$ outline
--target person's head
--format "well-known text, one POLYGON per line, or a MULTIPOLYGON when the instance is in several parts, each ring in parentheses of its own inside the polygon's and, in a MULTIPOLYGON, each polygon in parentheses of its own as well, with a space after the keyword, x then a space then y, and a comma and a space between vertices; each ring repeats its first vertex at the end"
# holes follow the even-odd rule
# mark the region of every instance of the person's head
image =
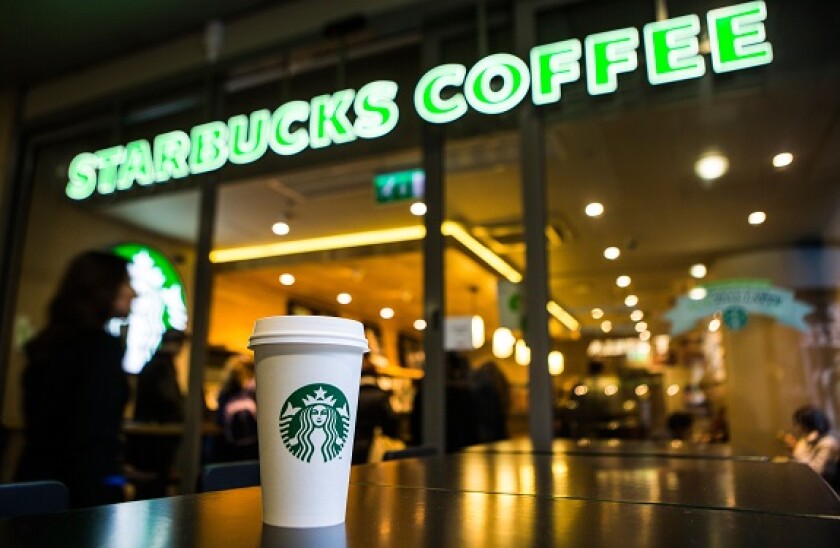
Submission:
POLYGON ((165 354, 174 355, 178 354, 182 348, 187 334, 183 331, 171 328, 166 330, 162 336, 158 351, 165 354))
POLYGON ((824 413, 812 405, 806 405, 799 408, 794 412, 793 417, 794 424, 798 427, 805 433, 810 433, 816 431, 821 436, 827 433, 830 429, 830 425, 828 419, 824 413))
POLYGON ((90 326, 103 326, 110 318, 117 317, 124 318, 130 314, 132 301, 136 294, 130 285, 126 259, 107 252, 97 251, 88 251, 76 256, 69 265, 62 278, 57 291, 49 306, 49 321, 50 325, 71 324, 90 326))
POLYGON ((225 365, 226 373, 223 391, 231 393, 238 392, 251 383, 255 376, 255 367, 252 357, 244 354, 233 354, 227 361, 225 365))

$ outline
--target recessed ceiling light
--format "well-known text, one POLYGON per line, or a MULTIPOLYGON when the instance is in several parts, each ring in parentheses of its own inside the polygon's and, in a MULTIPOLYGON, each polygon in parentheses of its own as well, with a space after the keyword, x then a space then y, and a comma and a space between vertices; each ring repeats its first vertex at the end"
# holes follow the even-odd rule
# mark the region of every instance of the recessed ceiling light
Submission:
POLYGON ((630 315, 630 319, 635 322, 641 321, 643 319, 644 315, 643 311, 641 310, 634 310, 630 315))
POLYGON ((639 333, 639 339, 643 341, 647 341, 651 338, 651 334, 650 331, 643 331, 639 333))
POLYGON ((773 166, 777 168, 783 168, 789 166, 793 161, 794 157, 792 153, 788 152, 783 152, 778 154, 773 157, 772 162, 773 166))
POLYGON ((416 330, 421 331, 425 330, 426 326, 426 321, 422 319, 419 319, 414 321, 413 325, 416 330))
POLYGON ((689 271, 691 276, 697 279, 700 279, 705 277, 707 273, 707 269, 705 265, 700 263, 698 263, 691 266, 689 271))
POLYGON ((617 276, 616 283, 617 286, 622 288, 627 287, 629 286, 631 282, 631 278, 626 275, 622 275, 618 277, 617 276))
POLYGON ((286 286, 290 286, 294 284, 296 280, 294 276, 289 273, 285 273, 279 276, 279 281, 282 285, 286 286))
POLYGON ((604 206, 600 203, 596 202, 592 202, 585 206, 585 212, 587 216, 594 217, 598 217, 603 214, 604 210, 604 206))
POLYGON ((612 246, 614 247, 609 247, 605 249, 603 253, 604 257, 610 260, 616 259, 620 256, 620 252, 619 248, 612 246))
POLYGON ((766 214, 761 211, 757 211, 751 213, 748 217, 748 223, 752 225, 760 225, 766 221, 766 214))
POLYGON ((601 328, 604 333, 609 333, 612 329, 612 322, 608 320, 606 320, 601 323, 601 328))
POLYGON ((598 308, 594 308, 591 312, 593 319, 599 319, 603 317, 604 316, 604 312, 602 309, 598 308))
POLYGON ((721 323, 720 319, 716 318, 714 318, 709 322, 708 327, 708 331, 712 332, 716 332, 720 327, 721 323))
POLYGON ((272 232, 277 235, 281 236, 289 234, 290 230, 289 224, 283 221, 279 221, 272 225, 272 232))
POLYGON ((413 215, 417 216, 421 216, 425 215, 427 211, 427 207, 425 203, 421 202, 413 202, 410 207, 410 211, 413 215))
POLYGON ((702 156, 695 164, 695 172, 697 176, 704 180, 710 181, 718 178, 724 175, 728 171, 729 163, 727 156, 717 153, 713 153, 702 156))
POLYGON ((632 294, 625 296, 624 302, 627 307, 633 307, 637 305, 639 300, 637 296, 632 294))
POLYGON ((337 302, 341 304, 348 304, 353 301, 352 300, 352 296, 348 293, 342 292, 337 295, 337 302))
POLYGON ((635 324, 635 330, 640 333, 646 331, 648 326, 646 322, 641 321, 635 324))
POLYGON ((384 319, 390 319, 394 317, 395 313, 393 309, 388 307, 385 307, 380 310, 380 316, 384 319))

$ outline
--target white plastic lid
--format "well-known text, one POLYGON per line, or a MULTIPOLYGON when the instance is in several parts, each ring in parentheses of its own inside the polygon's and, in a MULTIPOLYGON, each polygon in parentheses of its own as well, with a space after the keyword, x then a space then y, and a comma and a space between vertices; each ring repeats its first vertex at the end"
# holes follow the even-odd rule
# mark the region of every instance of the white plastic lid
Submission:
POLYGON ((323 344, 355 347, 365 352, 369 351, 363 324, 357 321, 343 318, 320 316, 273 316, 257 319, 249 344, 249 348, 259 345, 272 344, 323 344))

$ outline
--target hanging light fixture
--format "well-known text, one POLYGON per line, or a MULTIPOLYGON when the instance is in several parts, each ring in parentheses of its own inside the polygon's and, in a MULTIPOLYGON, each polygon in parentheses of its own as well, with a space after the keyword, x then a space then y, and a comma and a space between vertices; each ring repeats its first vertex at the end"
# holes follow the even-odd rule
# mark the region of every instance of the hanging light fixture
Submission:
POLYGON ((509 328, 501 327, 495 330, 492 341, 492 354, 498 359, 503 359, 508 358, 514 353, 514 345, 516 340, 509 328))
POLYGON ((525 366, 529 365, 531 360, 531 353, 530 349, 526 344, 526 342, 522 339, 518 339, 515 344, 515 353, 514 357, 515 361, 518 365, 525 366))
POLYGON ((564 355, 559 351, 553 351, 549 352, 548 357, 548 361, 549 373, 554 376, 561 374, 564 370, 564 355))

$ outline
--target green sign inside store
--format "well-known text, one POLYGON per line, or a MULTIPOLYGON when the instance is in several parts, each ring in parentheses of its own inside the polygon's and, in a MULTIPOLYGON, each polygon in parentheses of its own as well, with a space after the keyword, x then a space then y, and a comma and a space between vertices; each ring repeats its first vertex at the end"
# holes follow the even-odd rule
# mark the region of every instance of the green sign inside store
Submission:
MULTIPOLYGON (((396 101, 399 90, 395 81, 381 80, 368 83, 357 90, 345 89, 309 99, 286 102, 274 110, 262 109, 224 121, 212 121, 195 126, 188 132, 178 130, 75 156, 69 165, 66 195, 73 200, 85 200, 96 193, 106 195, 138 186, 149 186, 217 170, 228 164, 249 164, 262 158, 268 151, 281 156, 295 155, 307 149, 318 149, 362 139, 376 139, 386 136, 396 127, 401 115, 396 101)), ((483 58, 470 68, 460 64, 444 64, 431 69, 418 80, 412 96, 416 114, 428 123, 443 124, 454 122, 471 110, 490 115, 505 113, 518 105, 529 95, 535 106, 560 102, 564 86, 584 79, 590 96, 614 93, 619 88, 619 75, 639 70, 639 49, 643 50, 648 81, 654 86, 702 77, 707 72, 706 60, 700 52, 701 18, 694 14, 648 23, 641 30, 629 27, 588 35, 582 41, 574 38, 533 47, 527 61, 508 53, 496 53, 483 58)), ((768 13, 764 1, 751 1, 706 12, 711 69, 718 74, 770 64, 774 58, 771 44, 767 42, 764 24, 768 13)))

